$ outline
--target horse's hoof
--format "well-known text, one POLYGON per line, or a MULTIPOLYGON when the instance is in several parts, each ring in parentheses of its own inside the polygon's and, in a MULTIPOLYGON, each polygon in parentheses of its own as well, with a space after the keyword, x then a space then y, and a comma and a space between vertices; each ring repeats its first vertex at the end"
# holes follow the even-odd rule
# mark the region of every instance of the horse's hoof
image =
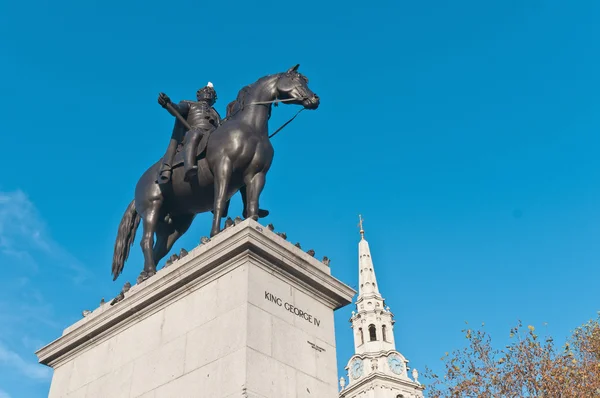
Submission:
POLYGON ((259 209, 258 213, 258 217, 260 218, 264 218, 268 216, 271 213, 267 210, 261 209, 259 209))
POLYGON ((136 283, 138 284, 142 283, 146 278, 147 280, 147 276, 145 272, 146 271, 142 271, 138 277, 137 276, 136 283))
POLYGON ((141 272, 136 281, 138 284, 142 282, 155 275, 156 273, 156 271, 145 271, 145 270, 141 272))
POLYGON ((249 217, 247 212, 245 209, 242 214, 242 215, 244 219, 251 218, 255 220, 256 221, 258 221, 258 219, 267 217, 270 213, 268 210, 260 209, 259 209, 257 215, 253 215, 249 217))

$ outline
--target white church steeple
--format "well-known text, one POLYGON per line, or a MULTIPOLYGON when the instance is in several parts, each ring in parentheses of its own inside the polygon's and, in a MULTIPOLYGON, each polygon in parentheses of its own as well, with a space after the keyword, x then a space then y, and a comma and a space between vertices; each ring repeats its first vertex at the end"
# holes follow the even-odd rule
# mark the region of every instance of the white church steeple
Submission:
POLYGON ((372 398, 423 397, 423 388, 417 380, 411 380, 408 371, 408 361, 397 351, 393 331, 395 321, 394 316, 389 307, 385 307, 385 302, 379 291, 369 244, 364 237, 363 218, 359 216, 360 233, 361 237, 358 248, 359 262, 359 282, 358 295, 356 301, 356 311, 352 311, 351 323, 354 335, 355 353, 348 363, 348 384, 344 385, 339 395, 340 398, 352 398, 359 397, 372 398))
POLYGON ((361 215, 359 214, 361 239, 359 243, 359 298, 380 297, 374 269, 368 242, 364 238, 363 220, 361 215))
POLYGON ((358 249, 359 261, 359 283, 358 296, 356 302, 356 306, 357 310, 351 320, 352 326, 354 330, 355 352, 360 354, 368 352, 376 352, 395 349, 394 336, 392 332, 393 324, 393 316, 388 307, 386 310, 384 300, 379 292, 374 267, 368 242, 364 237, 363 221, 362 216, 359 216, 361 238, 358 249))

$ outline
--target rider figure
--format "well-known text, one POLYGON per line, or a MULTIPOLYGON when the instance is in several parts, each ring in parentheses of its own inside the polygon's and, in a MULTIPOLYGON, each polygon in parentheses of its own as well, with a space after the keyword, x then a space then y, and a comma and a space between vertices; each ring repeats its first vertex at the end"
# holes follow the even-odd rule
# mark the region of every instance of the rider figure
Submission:
POLYGON ((217 98, 213 85, 209 82, 206 87, 202 88, 197 91, 197 101, 182 101, 177 104, 172 103, 169 97, 165 93, 160 93, 158 101, 161 106, 169 111, 176 118, 176 114, 171 110, 178 112, 186 121, 190 128, 183 135, 181 132, 180 122, 177 120, 169 146, 163 158, 161 166, 159 170, 158 182, 162 184, 168 182, 171 176, 173 159, 178 146, 183 143, 184 167, 184 180, 188 182, 193 180, 198 171, 196 160, 198 146, 202 138, 206 135, 207 138, 219 125, 221 120, 220 116, 213 106, 217 98))

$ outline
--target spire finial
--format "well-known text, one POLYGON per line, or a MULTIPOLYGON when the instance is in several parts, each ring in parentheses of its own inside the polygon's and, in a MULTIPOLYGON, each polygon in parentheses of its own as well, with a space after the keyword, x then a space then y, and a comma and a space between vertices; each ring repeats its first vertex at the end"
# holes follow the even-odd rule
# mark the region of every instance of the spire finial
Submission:
POLYGON ((364 239, 364 233, 363 224, 364 218, 363 220, 362 215, 359 214, 359 227, 360 229, 361 239, 364 239))

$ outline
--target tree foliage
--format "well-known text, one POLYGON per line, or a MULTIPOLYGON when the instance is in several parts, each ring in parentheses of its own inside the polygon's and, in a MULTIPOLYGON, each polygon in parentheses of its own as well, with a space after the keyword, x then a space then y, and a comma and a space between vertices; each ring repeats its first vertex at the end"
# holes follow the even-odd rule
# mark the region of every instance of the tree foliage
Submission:
POLYGON ((426 368, 425 377, 431 380, 427 388, 428 396, 432 398, 455 398, 478 397, 484 398, 511 397, 558 397, 563 398, 578 397, 600 397, 600 317, 589 321, 575 330, 564 346, 556 348, 554 340, 550 337, 540 338, 532 325, 524 328, 520 321, 510 332, 510 343, 503 348, 497 349, 493 348, 490 335, 482 330, 464 329, 463 333, 468 341, 467 347, 445 355, 441 358, 445 366, 444 374, 439 376, 426 368))

